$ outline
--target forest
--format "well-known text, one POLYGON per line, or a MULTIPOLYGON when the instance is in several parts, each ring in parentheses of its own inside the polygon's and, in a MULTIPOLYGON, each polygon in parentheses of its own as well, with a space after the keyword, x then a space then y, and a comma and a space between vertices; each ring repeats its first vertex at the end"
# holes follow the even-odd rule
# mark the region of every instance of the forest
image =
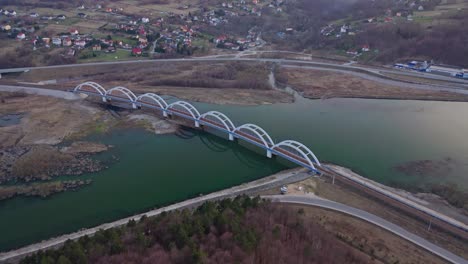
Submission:
POLYGON ((132 220, 124 227, 101 230, 91 237, 85 236, 76 241, 67 241, 60 249, 39 252, 22 260, 22 264, 37 263, 45 264, 88 263, 154 263, 156 259, 159 263, 366 263, 370 261, 357 250, 342 242, 336 237, 308 218, 304 217, 303 211, 265 201, 257 197, 239 196, 233 199, 226 199, 216 202, 207 202, 192 211, 186 209, 177 211, 165 212, 155 217, 143 217, 137 222, 132 220))

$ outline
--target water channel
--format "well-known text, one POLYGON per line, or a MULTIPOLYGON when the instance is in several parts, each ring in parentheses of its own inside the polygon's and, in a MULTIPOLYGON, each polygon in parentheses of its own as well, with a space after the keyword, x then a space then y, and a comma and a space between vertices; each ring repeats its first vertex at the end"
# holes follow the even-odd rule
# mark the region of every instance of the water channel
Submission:
MULTIPOLYGON (((61 234, 96 225, 196 196, 266 176, 284 169, 290 165, 275 159, 269 159, 261 152, 201 131, 184 130, 175 135, 156 135, 137 129, 114 130, 108 134, 93 135, 88 139, 115 146, 110 151, 98 155, 97 159, 110 160, 113 155, 119 157, 119 161, 112 164, 109 169, 93 174, 81 175, 80 179, 93 179, 93 184, 80 190, 57 194, 45 199, 31 198, 15 198, 0 203, 0 251, 17 247, 61 234)), ((215 105, 199 103, 194 104, 200 111, 217 110, 229 115, 235 124, 254 123, 264 128, 276 142, 287 139, 297 140, 305 144, 323 161, 332 162, 352 169, 364 176, 385 184, 399 186, 414 187, 432 183, 455 184, 463 190, 468 191, 468 103, 351 99, 311 100, 299 98, 294 104, 278 104, 246 107, 215 105), (394 168, 403 163, 425 160, 433 162, 433 169, 428 173, 405 173, 394 168)), ((78 178, 62 176, 63 180, 78 178)))

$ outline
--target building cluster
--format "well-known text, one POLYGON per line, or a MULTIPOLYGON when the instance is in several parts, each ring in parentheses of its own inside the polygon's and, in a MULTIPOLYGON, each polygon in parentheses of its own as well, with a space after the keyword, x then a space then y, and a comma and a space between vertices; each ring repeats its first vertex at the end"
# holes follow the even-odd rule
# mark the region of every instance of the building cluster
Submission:
MULTIPOLYGON (((30 11, 20 15, 14 10, 5 10, 0 8, 0 16, 6 17, 0 25, 0 29, 11 37, 26 43, 32 43, 33 50, 42 47, 50 48, 59 47, 66 47, 65 56, 73 56, 84 49, 99 51, 114 52, 118 49, 124 49, 130 51, 134 56, 139 56, 154 45, 154 51, 160 53, 171 53, 175 52, 184 53, 188 50, 192 51, 192 46, 196 37, 201 36, 206 39, 212 39, 217 47, 235 50, 242 50, 254 47, 261 44, 258 30, 252 29, 243 37, 222 35, 214 36, 199 34, 209 27, 217 27, 222 24, 230 22, 230 17, 247 16, 261 16, 262 8, 269 7, 281 13, 284 0, 272 0, 268 3, 264 0, 226 0, 210 10, 205 9, 186 14, 178 14, 166 12, 164 17, 153 17, 129 15, 125 15, 122 8, 107 7, 103 8, 99 3, 94 7, 77 6, 76 17, 83 19, 87 18, 86 9, 91 8, 115 17, 117 22, 115 28, 105 29, 107 32, 103 35, 111 35, 103 39, 92 34, 80 34, 79 30, 70 26, 69 30, 56 35, 49 35, 43 30, 34 32, 42 28, 46 28, 49 24, 64 24, 61 22, 71 18, 62 14, 53 16, 30 11), (125 38, 129 41, 112 41, 117 31, 118 39, 125 38)), ((190 6, 179 7, 184 10, 190 6)))
POLYGON ((213 41, 216 45, 216 47, 234 50, 241 50, 241 51, 246 49, 255 47, 261 44, 261 41, 259 37, 260 32, 259 31, 255 26, 254 28, 250 29, 247 36, 244 38, 238 38, 224 34, 217 36, 213 41))

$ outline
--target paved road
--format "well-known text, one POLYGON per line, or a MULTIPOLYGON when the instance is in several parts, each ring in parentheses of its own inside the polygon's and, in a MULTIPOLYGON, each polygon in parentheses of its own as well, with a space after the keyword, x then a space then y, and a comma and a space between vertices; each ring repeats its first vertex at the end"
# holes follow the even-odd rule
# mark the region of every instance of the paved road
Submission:
POLYGON ((40 250, 44 250, 57 247, 69 240, 75 240, 86 235, 90 236, 96 233, 97 231, 125 225, 132 219, 139 221, 144 214, 149 217, 157 215, 163 212, 185 208, 189 208, 200 205, 205 201, 216 200, 243 194, 253 194, 259 191, 273 188, 294 182, 301 181, 311 176, 303 169, 295 169, 293 170, 285 171, 251 182, 191 199, 180 202, 144 213, 121 219, 110 223, 106 223, 93 228, 84 229, 74 233, 68 234, 53 238, 34 244, 18 249, 6 252, 0 252, 0 264, 9 261, 15 261, 40 250))
POLYGON ((271 200, 284 203, 301 204, 320 207, 344 213, 361 219, 378 226, 410 242, 415 244, 436 255, 452 263, 468 264, 468 261, 414 234, 407 231, 399 226, 389 222, 382 218, 359 209, 355 208, 339 203, 323 199, 310 196, 301 196, 279 195, 274 196, 266 196, 263 198, 273 199, 271 200))
POLYGON ((42 88, 28 87, 19 86, 5 85, 0 85, 0 91, 9 92, 19 92, 38 95, 48 96, 69 100, 76 100, 81 98, 80 95, 65 91, 46 89, 42 88))
MULTIPOLYGON (((31 67, 4 69, 0 69, 0 74, 4 73, 19 72, 25 72, 36 69, 52 69, 56 68, 79 67, 106 65, 126 64, 137 63, 171 62, 186 61, 249 61, 270 62, 284 64, 296 64, 311 65, 322 68, 333 67, 348 71, 354 71, 358 70, 366 72, 373 75, 381 75, 383 79, 388 78, 380 73, 388 73, 401 74, 416 77, 432 79, 436 80, 456 82, 465 87, 468 88, 468 80, 458 79, 435 75, 424 74, 417 72, 404 72, 399 70, 387 69, 377 69, 352 65, 342 65, 333 63, 329 63, 320 61, 306 60, 279 59, 265 58, 246 58, 226 57, 222 57, 221 56, 195 57, 190 58, 170 59, 144 60, 112 61, 110 62, 100 62, 62 65, 31 67)), ((401 82, 405 84, 409 82, 401 82)))

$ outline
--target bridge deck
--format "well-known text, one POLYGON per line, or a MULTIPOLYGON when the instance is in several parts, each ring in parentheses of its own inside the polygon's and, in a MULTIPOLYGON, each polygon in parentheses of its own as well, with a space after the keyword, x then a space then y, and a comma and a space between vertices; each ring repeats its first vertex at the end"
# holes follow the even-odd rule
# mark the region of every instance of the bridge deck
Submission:
POLYGON ((193 117, 191 113, 181 110, 170 108, 163 109, 158 105, 152 103, 139 101, 135 102, 126 97, 115 95, 103 95, 95 90, 85 86, 75 91, 93 95, 97 95, 103 98, 109 97, 129 103, 139 103, 154 107, 160 110, 202 123, 231 134, 238 138, 240 138, 272 153, 282 157, 292 162, 316 172, 324 173, 337 178, 338 180, 356 187, 370 194, 378 194, 381 199, 387 201, 408 212, 416 215, 420 215, 423 219, 430 216, 433 224, 460 236, 468 239, 467 225, 455 223, 440 217, 429 209, 422 209, 403 201, 397 196, 380 191, 377 187, 370 186, 357 180, 335 172, 325 166, 318 166, 318 170, 311 166, 308 160, 303 157, 289 151, 280 147, 275 147, 269 142, 264 143, 262 139, 241 131, 230 131, 221 123, 205 118, 193 117))

